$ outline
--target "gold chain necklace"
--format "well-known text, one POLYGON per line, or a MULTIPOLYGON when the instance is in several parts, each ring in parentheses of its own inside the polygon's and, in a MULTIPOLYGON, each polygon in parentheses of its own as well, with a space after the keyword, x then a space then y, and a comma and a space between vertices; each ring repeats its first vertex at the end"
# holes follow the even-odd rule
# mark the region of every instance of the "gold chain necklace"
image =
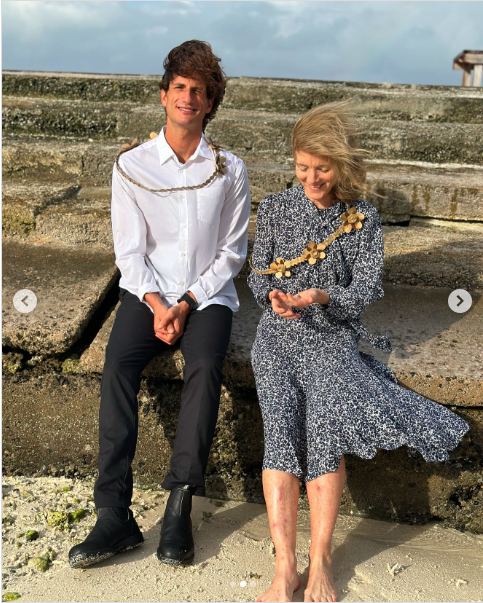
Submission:
POLYGON ((365 217, 363 213, 358 213, 354 206, 340 216, 342 223, 340 227, 325 240, 317 245, 313 240, 308 243, 301 256, 294 259, 285 261, 280 257, 270 264, 270 269, 258 270, 253 267, 250 257, 249 262, 250 267, 255 273, 264 275, 275 274, 275 278, 290 277, 291 275, 290 268, 307 261, 311 265, 315 264, 317 260, 326 258, 325 250, 329 245, 345 232, 348 233, 355 229, 359 230, 362 226, 362 221, 365 217))
MULTIPOLYGON (((193 190, 202 188, 206 186, 217 176, 222 177, 227 171, 225 164, 226 158, 218 153, 222 148, 210 141, 208 145, 214 153, 215 157, 215 170, 211 176, 201 184, 197 185, 164 189, 155 189, 149 188, 138 182, 125 173, 119 165, 119 157, 124 153, 140 145, 136 138, 130 143, 128 143, 121 146, 121 149, 117 156, 115 161, 116 167, 119 172, 125 179, 146 191, 156 193, 167 193, 186 190, 193 190)), ((157 134, 151 132, 150 139, 156 138, 157 134)))

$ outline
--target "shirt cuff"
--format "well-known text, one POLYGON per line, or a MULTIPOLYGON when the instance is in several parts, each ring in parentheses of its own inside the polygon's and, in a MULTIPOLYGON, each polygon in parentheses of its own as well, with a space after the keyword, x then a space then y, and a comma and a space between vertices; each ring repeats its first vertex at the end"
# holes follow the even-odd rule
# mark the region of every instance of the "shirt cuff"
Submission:
POLYGON ((161 293, 160 289, 156 287, 151 284, 145 284, 145 285, 141 287, 138 291, 138 297, 141 302, 147 303, 143 298, 146 293, 161 293))
POLYGON ((195 297, 198 304, 199 305, 201 305, 204 301, 208 300, 208 297, 204 290, 201 287, 201 286, 195 283, 195 284, 191 285, 188 289, 195 297))

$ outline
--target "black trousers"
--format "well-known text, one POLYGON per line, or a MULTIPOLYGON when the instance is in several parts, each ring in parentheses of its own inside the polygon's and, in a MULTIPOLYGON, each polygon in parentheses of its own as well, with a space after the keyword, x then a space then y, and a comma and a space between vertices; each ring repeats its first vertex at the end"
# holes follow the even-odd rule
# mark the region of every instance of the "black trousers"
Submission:
MULTIPOLYGON (((127 290, 120 288, 120 304, 107 346, 101 385, 101 400, 99 418, 99 476, 93 489, 96 508, 107 506, 130 507, 133 485, 131 465, 135 454, 138 428, 138 396, 141 380, 141 373, 155 355, 170 347, 154 335, 154 315, 148 307, 127 290)), ((205 496, 204 477, 218 414, 223 364, 231 332, 232 310, 226 306, 213 304, 200 311, 191 312, 187 318, 184 332, 180 340, 180 348, 185 360, 184 379, 180 412, 169 472, 161 486, 169 490, 178 485, 193 485, 195 495, 205 496)))

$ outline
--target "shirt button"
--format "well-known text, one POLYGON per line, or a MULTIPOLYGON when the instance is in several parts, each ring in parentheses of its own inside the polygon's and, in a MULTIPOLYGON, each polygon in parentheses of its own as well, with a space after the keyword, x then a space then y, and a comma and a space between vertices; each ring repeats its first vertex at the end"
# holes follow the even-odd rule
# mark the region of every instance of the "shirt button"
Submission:
POLYGON ((179 282, 178 285, 180 286, 184 286, 185 283, 183 282, 179 282))
POLYGON ((181 256, 184 257, 186 256, 186 253, 185 252, 181 252, 181 256))
POLYGON ((186 223, 181 223, 181 228, 185 228, 186 227, 186 223))

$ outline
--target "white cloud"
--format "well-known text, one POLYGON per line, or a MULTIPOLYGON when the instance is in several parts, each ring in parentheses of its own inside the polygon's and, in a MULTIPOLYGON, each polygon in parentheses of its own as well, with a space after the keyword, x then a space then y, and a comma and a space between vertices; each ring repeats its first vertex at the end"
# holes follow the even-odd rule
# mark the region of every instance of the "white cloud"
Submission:
POLYGON ((452 71, 452 58, 465 47, 483 48, 481 23, 483 19, 483 2, 303 2, 294 1, 258 2, 125 2, 113 1, 65 2, 49 1, 27 2, 6 1, 2 3, 3 69, 28 69, 95 72, 160 73, 163 59, 171 48, 188 39, 207 40, 220 57, 228 75, 399 82, 460 85, 460 74, 452 71))

